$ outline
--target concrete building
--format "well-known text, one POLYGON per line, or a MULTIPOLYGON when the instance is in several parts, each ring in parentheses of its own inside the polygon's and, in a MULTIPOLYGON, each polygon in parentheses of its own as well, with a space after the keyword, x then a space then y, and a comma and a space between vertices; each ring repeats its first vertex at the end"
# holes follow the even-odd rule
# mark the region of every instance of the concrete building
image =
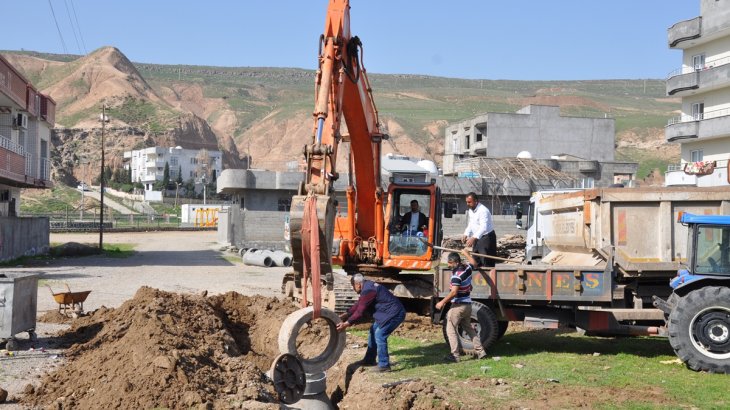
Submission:
POLYGON ((514 113, 487 113, 448 127, 445 129, 443 175, 457 175, 465 169, 464 162, 469 163, 472 158, 522 158, 542 161, 553 169, 568 175, 577 181, 578 186, 607 186, 617 182, 627 182, 633 180, 638 167, 635 163, 616 162, 614 157, 615 147, 615 120, 611 118, 564 117, 560 115, 560 108, 556 106, 529 105, 514 113))
POLYGON ((667 95, 681 97, 681 115, 669 120, 665 130, 666 141, 681 144, 681 163, 669 167, 665 177, 665 184, 669 186, 683 185, 696 186, 730 186, 730 4, 727 0, 700 0, 700 16, 677 23, 668 29, 668 48, 682 50, 682 67, 670 73, 666 83, 667 95))
POLYGON ((9 260, 25 255, 45 252, 49 245, 49 218, 19 218, 20 200, 21 190, 31 188, 43 189, 52 187, 49 157, 51 130, 55 122, 55 103, 53 99, 38 92, 31 83, 4 58, 0 55, 0 261, 9 260))
POLYGON ((132 182, 141 182, 147 191, 152 190, 155 182, 163 180, 165 163, 169 164, 170 180, 175 181, 178 177, 178 173, 182 171, 182 180, 186 182, 191 179, 200 184, 203 175, 210 183, 212 176, 211 170, 215 170, 216 177, 222 173, 222 155, 220 151, 185 149, 178 146, 169 148, 157 147, 152 147, 139 150, 128 151, 124 153, 125 169, 132 169, 132 182))

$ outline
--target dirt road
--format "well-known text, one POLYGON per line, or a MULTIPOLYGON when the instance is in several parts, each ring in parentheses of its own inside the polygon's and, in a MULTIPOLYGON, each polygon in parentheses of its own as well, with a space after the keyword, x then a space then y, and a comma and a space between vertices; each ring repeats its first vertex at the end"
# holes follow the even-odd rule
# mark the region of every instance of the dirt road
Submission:
MULTIPOLYGON (((127 258, 113 258, 101 256, 91 256, 75 258, 60 258, 47 261, 35 262, 37 266, 10 268, 5 270, 39 273, 40 283, 50 285, 56 292, 64 291, 66 283, 74 291, 91 290, 83 309, 90 311, 103 307, 118 307, 125 301, 132 298, 138 289, 143 286, 179 293, 199 293, 206 289, 209 295, 225 293, 232 290, 244 295, 278 296, 282 277, 291 268, 267 268, 246 266, 239 262, 226 260, 238 255, 220 251, 221 245, 216 242, 216 231, 194 232, 105 233, 104 243, 134 243, 136 254, 127 258)), ((22 391, 26 385, 54 367, 60 364, 62 351, 55 348, 52 337, 62 325, 41 323, 37 324, 38 341, 32 344, 26 333, 17 334, 21 350, 12 357, 0 357, 0 387, 8 391, 11 398, 22 391)), ((51 234, 51 243, 77 242, 81 243, 98 244, 98 234, 51 234)), ((58 308, 48 289, 41 285, 38 290, 38 317, 58 308)), ((2 408, 15 408, 12 404, 2 408)))

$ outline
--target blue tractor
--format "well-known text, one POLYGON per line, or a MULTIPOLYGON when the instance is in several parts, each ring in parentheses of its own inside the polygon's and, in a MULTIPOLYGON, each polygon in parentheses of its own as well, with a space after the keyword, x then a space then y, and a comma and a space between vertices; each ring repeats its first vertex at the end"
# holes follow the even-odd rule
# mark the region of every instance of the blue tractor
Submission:
POLYGON ((672 294, 667 301, 655 298, 655 305, 664 311, 670 343, 678 357, 692 370, 730 374, 730 215, 695 215, 687 213, 680 213, 677 221, 688 227, 688 260, 675 278, 671 280, 672 294))

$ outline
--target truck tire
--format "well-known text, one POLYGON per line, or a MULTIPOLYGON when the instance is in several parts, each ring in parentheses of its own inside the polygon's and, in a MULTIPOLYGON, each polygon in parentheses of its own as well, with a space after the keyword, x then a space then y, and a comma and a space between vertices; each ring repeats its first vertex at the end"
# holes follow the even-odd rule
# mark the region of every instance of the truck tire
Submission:
MULTIPOLYGON (((482 346, 486 352, 497 340, 500 330, 499 323, 495 314, 488 306, 478 302, 472 302, 471 323, 479 335, 482 346)), ((469 339, 467 334, 459 327, 458 329, 459 343, 463 352, 468 355, 472 355, 476 353, 474 349, 473 342, 469 339)), ((445 341, 449 346, 448 336, 446 331, 447 327, 446 317, 444 314, 442 330, 445 341)))
POLYGON ((498 327, 497 340, 501 339, 503 337, 507 330, 509 325, 509 321, 498 321, 498 327))
POLYGON ((691 370, 730 374, 730 288, 714 286, 702 288, 691 292, 677 300, 677 304, 669 316, 669 342, 677 355, 691 370))

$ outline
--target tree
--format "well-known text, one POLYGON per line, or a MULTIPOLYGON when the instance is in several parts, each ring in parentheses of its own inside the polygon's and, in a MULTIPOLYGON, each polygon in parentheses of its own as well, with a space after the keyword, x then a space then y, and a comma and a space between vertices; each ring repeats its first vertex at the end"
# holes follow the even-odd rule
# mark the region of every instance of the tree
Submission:
POLYGON ((180 165, 179 167, 176 181, 178 184, 182 184, 183 182, 182 172, 182 168, 180 165))
POLYGON ((163 178, 162 183, 163 189, 167 189, 170 183, 170 173, 169 164, 170 163, 166 162, 165 163, 163 174, 163 178))

